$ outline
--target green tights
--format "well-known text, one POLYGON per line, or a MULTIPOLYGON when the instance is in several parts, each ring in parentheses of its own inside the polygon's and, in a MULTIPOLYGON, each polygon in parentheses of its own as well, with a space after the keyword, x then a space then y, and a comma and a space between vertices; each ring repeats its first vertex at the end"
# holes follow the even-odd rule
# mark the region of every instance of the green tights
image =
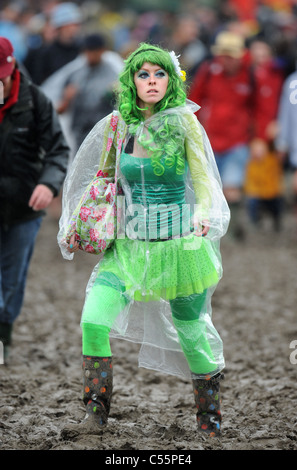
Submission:
MULTIPOLYGON (((105 272, 105 276, 99 276, 86 300, 82 318, 83 355, 103 357, 109 357, 112 355, 110 346, 109 335, 110 330, 117 316, 125 307, 128 301, 124 294, 125 289, 114 275, 110 274, 107 278, 105 272), (100 316, 103 319, 100 326, 100 316)), ((217 365, 206 335, 206 324, 201 314, 206 300, 207 290, 200 294, 194 294, 188 297, 178 298, 170 301, 173 321, 176 328, 180 344, 185 356, 191 371, 196 374, 206 374, 211 372, 216 369, 217 365)))

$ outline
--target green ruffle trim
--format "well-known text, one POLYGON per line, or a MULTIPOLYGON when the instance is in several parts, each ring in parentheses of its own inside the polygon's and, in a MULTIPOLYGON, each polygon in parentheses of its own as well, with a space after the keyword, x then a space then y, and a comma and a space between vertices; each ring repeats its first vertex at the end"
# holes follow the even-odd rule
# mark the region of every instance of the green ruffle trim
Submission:
MULTIPOLYGON (((154 290, 150 292, 144 293, 137 289, 134 293, 134 300, 144 302, 154 301, 158 301, 162 299, 167 300, 172 300, 178 297, 187 297, 194 294, 200 294, 206 289, 218 283, 219 277, 216 271, 214 271, 213 274, 208 276, 189 285, 183 285, 175 286, 154 290)), ((133 286, 130 286, 132 290, 133 286)))
POLYGON ((170 300, 180 297, 187 297, 193 294, 200 294, 206 289, 217 284, 221 276, 221 261, 219 253, 213 246, 210 240, 204 239, 191 234, 188 236, 163 242, 144 242, 126 239, 116 241, 113 249, 106 253, 100 264, 98 275, 102 277, 103 273, 112 273, 118 278, 130 297, 142 302, 157 301, 161 299, 170 300))

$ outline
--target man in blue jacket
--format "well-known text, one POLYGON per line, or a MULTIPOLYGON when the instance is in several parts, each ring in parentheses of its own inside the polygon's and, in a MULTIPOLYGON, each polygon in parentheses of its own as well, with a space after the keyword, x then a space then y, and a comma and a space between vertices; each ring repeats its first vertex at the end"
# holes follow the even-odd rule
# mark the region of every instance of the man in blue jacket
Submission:
POLYGON ((58 194, 65 178, 69 153, 69 149, 62 132, 58 118, 49 99, 26 77, 19 71, 13 52, 13 46, 7 38, 0 37, 0 338, 6 354, 11 343, 13 324, 20 313, 22 306, 28 269, 38 231, 40 227, 44 211, 58 194))

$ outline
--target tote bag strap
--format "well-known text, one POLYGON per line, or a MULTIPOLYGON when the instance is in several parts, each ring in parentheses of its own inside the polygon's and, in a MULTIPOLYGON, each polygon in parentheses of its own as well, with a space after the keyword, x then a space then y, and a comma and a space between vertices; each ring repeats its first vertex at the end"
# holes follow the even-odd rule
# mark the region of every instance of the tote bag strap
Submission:
POLYGON ((118 111, 114 111, 111 116, 111 118, 109 126, 107 142, 106 151, 109 152, 114 142, 116 150, 115 175, 115 183, 117 182, 118 176, 119 164, 121 151, 127 128, 126 124, 120 116, 118 111))

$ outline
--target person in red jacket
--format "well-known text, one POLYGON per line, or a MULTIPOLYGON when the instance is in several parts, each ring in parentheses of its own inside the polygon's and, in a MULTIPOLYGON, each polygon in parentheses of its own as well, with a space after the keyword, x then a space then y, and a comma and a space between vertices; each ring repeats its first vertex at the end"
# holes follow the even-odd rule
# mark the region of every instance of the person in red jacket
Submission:
POLYGON ((217 35, 215 43, 212 48, 213 58, 203 63, 195 75, 189 94, 189 99, 200 105, 199 119, 207 132, 214 151, 223 186, 224 192, 231 211, 231 221, 228 232, 238 238, 243 236, 243 230, 239 222, 239 211, 242 199, 242 190, 245 178, 246 167, 249 155, 249 145, 252 135, 252 127, 255 105, 254 85, 249 64, 247 51, 242 37, 233 32, 223 31, 217 35))
POLYGON ((257 83, 255 100, 262 105, 256 107, 254 115, 254 129, 255 137, 250 144, 250 159, 247 167, 245 187, 248 214, 253 224, 257 227, 261 221, 263 213, 267 212, 271 214, 275 231, 281 228, 283 186, 283 164, 275 149, 274 143, 277 133, 277 126, 276 121, 282 87, 284 80, 284 73, 281 67, 274 58, 271 46, 264 40, 255 38, 249 46, 251 61, 255 82, 257 83))

